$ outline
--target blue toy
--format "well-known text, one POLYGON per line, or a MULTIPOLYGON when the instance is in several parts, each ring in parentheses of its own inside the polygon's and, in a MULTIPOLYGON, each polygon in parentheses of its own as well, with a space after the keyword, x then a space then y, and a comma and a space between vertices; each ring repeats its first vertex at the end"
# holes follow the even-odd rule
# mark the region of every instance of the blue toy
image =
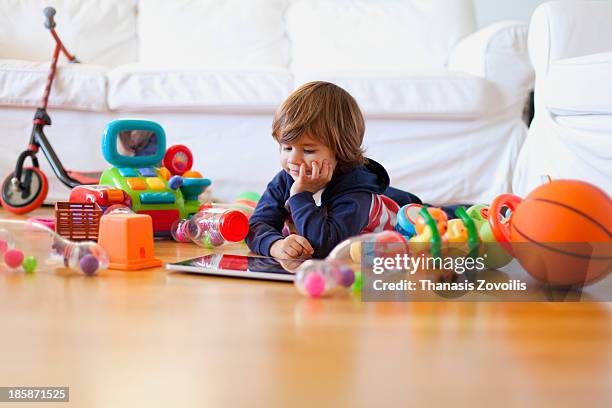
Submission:
POLYGON ((415 224, 419 214, 419 212, 423 205, 417 204, 408 204, 402 207, 401 207, 397 215, 396 225, 395 230, 408 238, 410 238, 416 235, 415 224))

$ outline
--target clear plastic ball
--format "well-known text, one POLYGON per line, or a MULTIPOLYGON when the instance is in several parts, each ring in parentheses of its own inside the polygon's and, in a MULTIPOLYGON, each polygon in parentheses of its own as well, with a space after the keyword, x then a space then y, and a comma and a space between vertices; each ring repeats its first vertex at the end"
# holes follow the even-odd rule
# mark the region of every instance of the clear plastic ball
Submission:
POLYGON ((0 229, 0 255, 4 255, 8 250, 15 248, 15 239, 13 235, 8 231, 4 229, 0 229))
POLYGON ((94 275, 97 271, 108 268, 109 261, 106 252, 98 244, 91 242, 84 242, 80 243, 71 243, 65 253, 67 266, 72 269, 80 271, 88 275, 94 275))
POLYGON ((297 269, 295 279, 295 285, 298 291, 304 295, 314 298, 322 296, 326 296, 351 287, 355 280, 355 272, 349 267, 339 262, 327 260, 307 260, 297 269))

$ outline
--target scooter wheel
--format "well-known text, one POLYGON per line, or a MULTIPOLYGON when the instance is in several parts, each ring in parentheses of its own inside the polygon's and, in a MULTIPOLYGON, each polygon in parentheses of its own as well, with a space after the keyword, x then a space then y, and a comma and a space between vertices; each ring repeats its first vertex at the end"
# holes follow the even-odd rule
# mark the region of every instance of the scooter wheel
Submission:
POLYGON ((42 171, 36 167, 27 167, 23 169, 21 179, 21 188, 13 184, 12 180, 15 176, 15 171, 8 175, 3 182, 1 193, 1 203, 3 208, 15 214, 25 214, 41 206, 47 195, 48 191, 48 182, 46 177, 42 171))

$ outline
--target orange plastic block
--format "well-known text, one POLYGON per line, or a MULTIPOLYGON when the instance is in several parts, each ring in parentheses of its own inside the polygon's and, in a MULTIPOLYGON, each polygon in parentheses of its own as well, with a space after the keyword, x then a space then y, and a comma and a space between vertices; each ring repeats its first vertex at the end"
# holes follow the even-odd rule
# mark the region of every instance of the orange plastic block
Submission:
POLYGON ((203 178, 202 174, 200 172, 192 170, 190 170, 183 173, 182 177, 185 178, 203 178))
POLYGON ((148 215, 140 214, 112 214, 102 216, 100 223, 98 243, 107 251, 109 258, 109 269, 132 270, 136 270, 154 267, 162 265, 162 261, 154 257, 154 248, 152 218, 148 215))
POLYGON ((126 180, 129 187, 133 190, 144 190, 147 188, 145 182, 142 180, 136 177, 127 177, 126 180))
POLYGON ((166 180, 167 182, 171 177, 172 175, 168 169, 164 167, 160 167, 162 168, 159 168, 159 176, 166 180))

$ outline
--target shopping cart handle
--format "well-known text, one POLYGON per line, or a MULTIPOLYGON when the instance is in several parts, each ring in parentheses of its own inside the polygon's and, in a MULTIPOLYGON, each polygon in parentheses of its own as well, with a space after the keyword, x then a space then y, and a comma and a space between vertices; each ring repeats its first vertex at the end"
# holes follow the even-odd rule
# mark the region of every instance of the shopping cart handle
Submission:
POLYGON ((48 29, 54 29, 56 25, 55 21, 54 20, 54 15, 56 14, 56 10, 52 7, 47 7, 43 10, 43 14, 45 15, 45 27, 48 29))

